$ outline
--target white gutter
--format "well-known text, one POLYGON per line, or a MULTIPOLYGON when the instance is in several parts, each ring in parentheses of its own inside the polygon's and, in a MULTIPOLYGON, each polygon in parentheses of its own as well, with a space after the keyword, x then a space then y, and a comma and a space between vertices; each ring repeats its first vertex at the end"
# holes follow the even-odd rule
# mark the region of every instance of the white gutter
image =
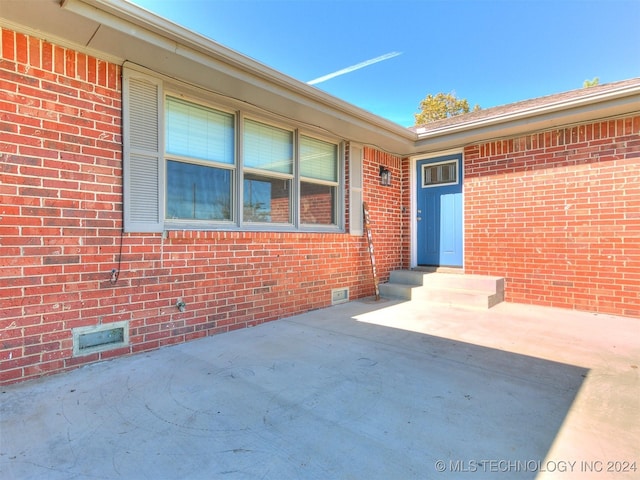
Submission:
MULTIPOLYGON (((610 102, 621 99, 628 99, 634 96, 640 96, 640 83, 629 86, 624 86, 614 90, 609 90, 591 95, 587 95, 572 99, 516 111, 453 125, 446 125, 436 129, 416 128, 418 140, 424 140, 444 135, 448 135, 510 123, 547 116, 561 112, 565 112, 591 106, 600 103, 610 102)), ((635 111, 640 110, 640 98, 636 98, 637 105, 635 111)))
POLYGON ((173 48, 176 53, 184 48, 193 50, 267 82, 281 87, 294 93, 377 127, 414 143, 417 137, 415 133, 408 129, 335 97, 303 82, 299 81, 261 63, 224 46, 202 35, 187 29, 138 6, 123 0, 61 0, 61 6, 67 10, 88 18, 103 22, 105 13, 154 33, 169 41, 174 43, 173 48))
POLYGON ((33 0, 26 9, 23 0, 0 0, 1 25, 14 21, 18 25, 29 25, 32 30, 55 43, 86 51, 119 64, 127 60, 173 78, 179 78, 185 71, 200 86, 233 101, 237 100, 310 127, 317 127, 345 139, 382 149, 400 156, 406 156, 463 147, 472 143, 514 136, 538 130, 567 126, 590 120, 610 118, 640 111, 640 86, 638 82, 612 90, 595 87, 576 98, 560 95, 556 102, 530 106, 506 105, 492 114, 488 109, 485 115, 473 116, 462 123, 455 122, 415 132, 353 105, 284 74, 201 35, 145 10, 125 0, 33 0), (212 74, 216 74, 216 85, 211 82, 212 74))

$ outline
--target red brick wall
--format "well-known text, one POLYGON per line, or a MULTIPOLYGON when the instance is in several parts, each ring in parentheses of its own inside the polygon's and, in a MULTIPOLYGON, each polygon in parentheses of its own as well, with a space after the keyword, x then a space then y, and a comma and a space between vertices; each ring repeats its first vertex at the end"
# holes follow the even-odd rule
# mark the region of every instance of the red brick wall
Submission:
POLYGON ((403 268, 403 258, 408 253, 403 250, 403 219, 402 204, 401 200, 403 187, 401 167, 402 163, 400 158, 365 146, 363 152, 363 184, 365 188, 363 201, 368 202, 376 265, 381 283, 388 281, 390 271, 394 269, 403 268), (392 180, 392 186, 380 186, 379 166, 383 165, 391 172, 392 180), (376 188, 367 188, 374 185, 376 188))
MULTIPOLYGON (((0 91, 0 340, 0 383, 7 383, 68 369, 88 362, 141 351, 247 326, 330 305, 332 288, 349 287, 351 299, 374 294, 365 238, 342 234, 217 232, 169 232, 166 238, 152 234, 122 234, 121 67, 5 29, 1 34, 0 91), (73 358, 71 328, 129 320, 130 345, 120 349, 73 358), (182 314, 175 306, 179 297, 187 304, 182 314), (110 283, 112 269, 120 270, 118 282, 110 283)), ((400 266, 398 206, 393 200, 400 186, 380 187, 377 174, 378 162, 389 165, 398 179, 399 159, 367 150, 367 158, 376 163, 366 164, 365 197, 371 203, 379 273, 386 278, 389 269, 400 266)))
POLYGON ((640 317, 640 116, 634 116, 538 133, 517 138, 465 147, 465 271, 469 273, 492 274, 506 277, 506 300, 513 302, 544 305, 640 317))

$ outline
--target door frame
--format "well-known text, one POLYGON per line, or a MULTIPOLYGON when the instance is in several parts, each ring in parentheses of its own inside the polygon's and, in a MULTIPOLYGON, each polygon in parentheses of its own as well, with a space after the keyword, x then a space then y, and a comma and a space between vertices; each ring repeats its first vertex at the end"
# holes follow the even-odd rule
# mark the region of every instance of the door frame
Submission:
POLYGON ((410 208, 411 212, 409 225, 410 231, 410 268, 417 268, 418 249, 417 232, 417 176, 416 172, 417 168, 417 161, 422 160, 435 159, 439 157, 450 155, 461 155, 461 170, 460 178, 462 182, 462 236, 463 250, 462 269, 464 269, 465 256, 464 253, 465 233, 466 235, 464 210, 465 206, 464 183, 464 173, 465 159, 463 149, 451 149, 437 152, 431 152, 419 155, 412 155, 409 159, 410 208))

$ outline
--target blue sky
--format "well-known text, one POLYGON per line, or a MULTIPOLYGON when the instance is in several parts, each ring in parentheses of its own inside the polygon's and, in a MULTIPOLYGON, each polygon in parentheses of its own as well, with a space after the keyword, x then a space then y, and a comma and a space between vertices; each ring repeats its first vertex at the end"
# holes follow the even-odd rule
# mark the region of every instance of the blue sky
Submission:
POLYGON ((585 80, 598 77, 601 84, 640 76, 640 0, 279 0, 129 0, 151 11, 303 82, 317 81, 314 86, 346 101, 404 126, 412 125, 421 100, 429 93, 450 93, 485 108, 580 88, 585 80), (348 73, 331 76, 345 69, 348 73))

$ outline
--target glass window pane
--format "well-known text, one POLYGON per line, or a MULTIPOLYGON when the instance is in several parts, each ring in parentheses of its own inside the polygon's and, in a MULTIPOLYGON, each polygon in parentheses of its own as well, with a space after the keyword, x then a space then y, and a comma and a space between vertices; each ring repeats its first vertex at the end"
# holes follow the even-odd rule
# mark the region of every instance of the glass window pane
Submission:
POLYGON ((290 174, 294 171, 292 170, 293 162, 293 132, 274 127, 247 119, 244 123, 244 166, 252 168, 256 168, 269 171, 290 174))
POLYGON ((167 161, 167 219, 223 220, 231 220, 231 196, 232 174, 230 170, 173 161, 167 161))
POLYGON ((291 203, 290 199, 291 187, 291 180, 285 179, 275 179, 260 175, 250 174, 245 174, 244 181, 244 188, 243 216, 245 222, 290 223, 291 223, 291 203))
POLYGON ((337 188, 332 186, 322 185, 306 182, 301 182, 300 187, 300 198, 301 202, 300 209, 300 215, 301 223, 305 224, 328 225, 336 225, 336 208, 337 188))
POLYGON ((167 97, 166 136, 166 153, 230 164, 234 164, 234 116, 198 105, 182 101, 171 97, 167 97))
POLYGON ((301 135, 300 140, 300 175, 304 177, 337 182, 338 172, 337 145, 306 137, 301 135))
POLYGON ((454 184, 458 183, 457 173, 457 161, 434 164, 426 164, 422 166, 422 186, 425 187, 444 184, 454 184))

